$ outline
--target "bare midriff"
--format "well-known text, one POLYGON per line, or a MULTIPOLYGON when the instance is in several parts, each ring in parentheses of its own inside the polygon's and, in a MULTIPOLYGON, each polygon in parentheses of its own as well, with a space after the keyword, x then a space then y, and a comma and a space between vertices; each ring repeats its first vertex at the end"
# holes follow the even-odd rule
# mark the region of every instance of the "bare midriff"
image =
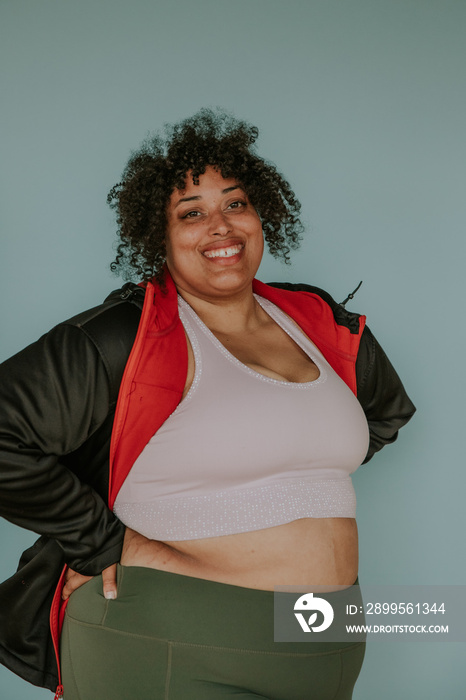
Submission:
POLYGON ((273 590, 275 586, 283 585, 324 586, 330 590, 334 587, 352 585, 356 579, 358 568, 358 541, 356 521, 352 518, 304 518, 293 522, 262 530, 205 539, 168 542, 150 540, 127 528, 121 559, 121 565, 147 567, 184 575, 250 588, 273 590))

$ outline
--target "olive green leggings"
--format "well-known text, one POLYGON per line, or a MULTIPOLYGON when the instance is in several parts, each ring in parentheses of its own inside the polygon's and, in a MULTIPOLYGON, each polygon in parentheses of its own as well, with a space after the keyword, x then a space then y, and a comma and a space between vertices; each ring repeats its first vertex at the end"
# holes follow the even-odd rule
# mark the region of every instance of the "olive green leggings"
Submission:
POLYGON ((103 598, 101 577, 95 577, 72 595, 67 608, 63 630, 61 647, 64 700, 219 700, 226 697, 241 700, 349 700, 363 661, 365 643, 273 642, 274 592, 250 589, 139 567, 118 567, 118 599, 108 601, 103 598))

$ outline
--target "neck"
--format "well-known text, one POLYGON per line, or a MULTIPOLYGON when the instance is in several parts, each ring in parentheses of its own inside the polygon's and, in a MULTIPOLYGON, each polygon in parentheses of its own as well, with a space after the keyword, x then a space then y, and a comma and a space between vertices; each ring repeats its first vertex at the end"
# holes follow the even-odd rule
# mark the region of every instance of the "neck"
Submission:
POLYGON ((190 305, 196 313, 210 330, 215 333, 232 335, 238 333, 251 332, 264 322, 264 312, 254 298, 251 286, 239 294, 232 297, 213 299, 204 299, 193 295, 181 289, 177 289, 179 293, 190 305))

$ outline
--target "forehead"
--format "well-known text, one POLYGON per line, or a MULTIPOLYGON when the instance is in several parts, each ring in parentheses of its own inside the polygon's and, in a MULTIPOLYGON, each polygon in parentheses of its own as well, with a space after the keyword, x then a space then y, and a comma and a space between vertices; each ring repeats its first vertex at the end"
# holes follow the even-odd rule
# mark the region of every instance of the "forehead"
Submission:
POLYGON ((224 178, 219 170, 216 169, 212 166, 208 166, 203 174, 199 175, 198 184, 193 183, 192 171, 188 171, 186 175, 185 186, 181 189, 174 188, 171 197, 171 201, 175 200, 178 201, 180 197, 193 196, 202 196, 210 192, 215 193, 215 192, 222 193, 223 190, 238 186, 237 178, 224 178))

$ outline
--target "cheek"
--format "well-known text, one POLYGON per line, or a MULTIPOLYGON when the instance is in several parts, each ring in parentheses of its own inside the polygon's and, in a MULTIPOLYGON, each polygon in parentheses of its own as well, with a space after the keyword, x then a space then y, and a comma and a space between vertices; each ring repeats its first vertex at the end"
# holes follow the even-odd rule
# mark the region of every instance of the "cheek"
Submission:
POLYGON ((173 236, 167 237, 165 241, 166 255, 166 263, 170 271, 174 270, 178 263, 179 252, 179 248, 176 241, 173 236))
POLYGON ((200 233, 197 231, 195 226, 185 227, 181 229, 176 229, 176 228, 169 233, 166 238, 167 251, 169 248, 175 255, 179 252, 185 252, 194 249, 199 240, 200 233))
POLYGON ((183 231, 181 234, 173 230, 166 238, 165 242, 166 250, 166 261, 169 269, 182 268, 186 268, 193 263, 193 257, 196 253, 196 237, 193 231, 183 231))
POLYGON ((256 235, 257 245, 257 249, 263 252, 264 250, 265 242, 262 228, 261 226, 259 232, 258 230, 256 235))

